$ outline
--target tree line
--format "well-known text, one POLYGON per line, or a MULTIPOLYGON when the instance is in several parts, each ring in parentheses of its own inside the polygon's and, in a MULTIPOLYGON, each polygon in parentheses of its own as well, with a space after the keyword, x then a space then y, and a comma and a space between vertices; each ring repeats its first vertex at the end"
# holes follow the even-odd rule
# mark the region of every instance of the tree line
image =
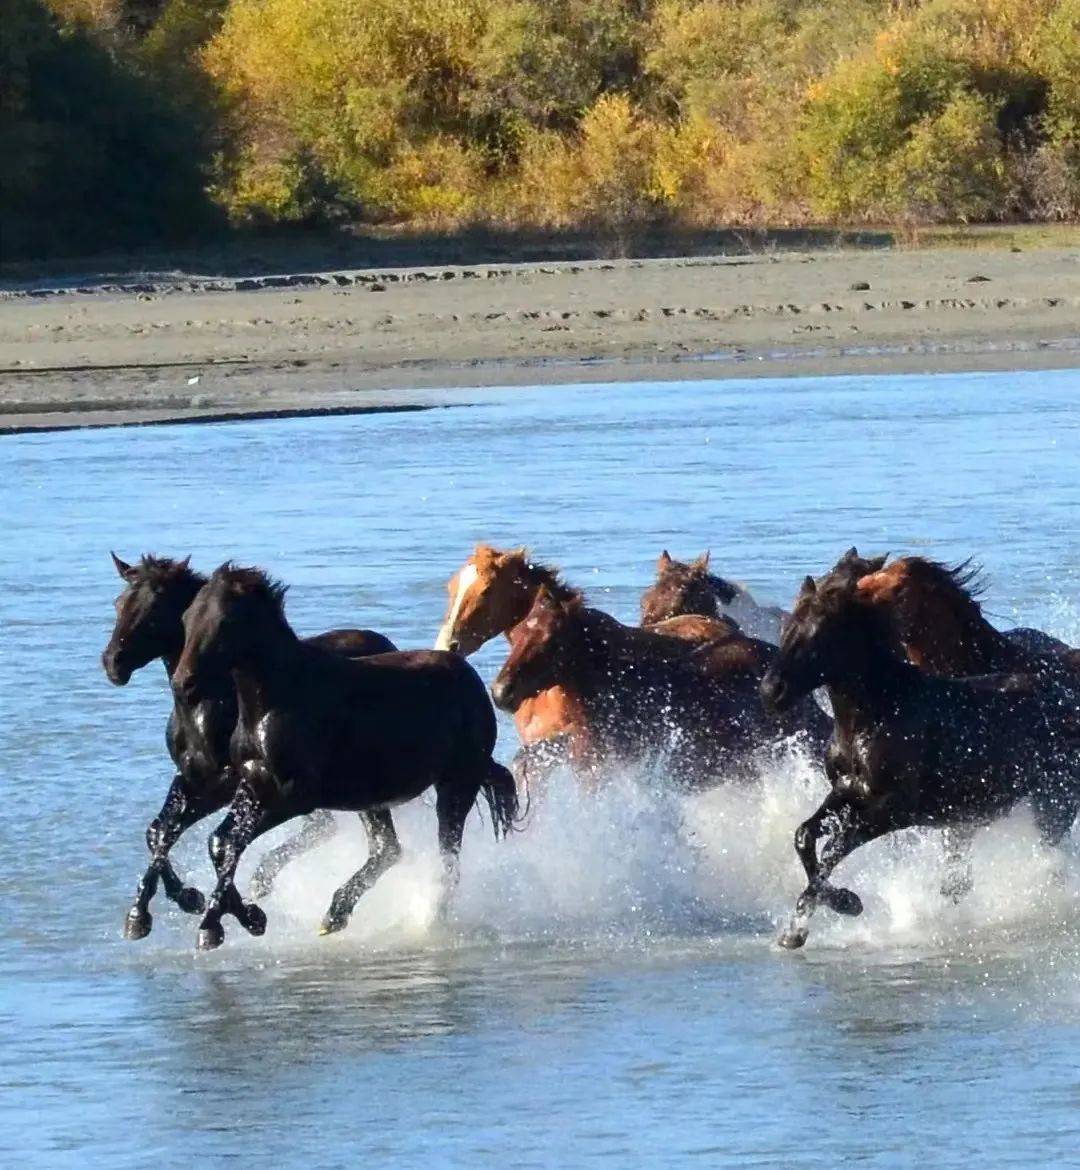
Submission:
POLYGON ((1080 209, 1080 0, 504 0, 0 0, 0 149, 6 174, 0 189, 4 255, 45 255, 162 240, 198 240, 226 225, 395 224, 440 231, 464 228, 624 230, 642 225, 718 226, 1055 220, 1074 219, 1080 209))

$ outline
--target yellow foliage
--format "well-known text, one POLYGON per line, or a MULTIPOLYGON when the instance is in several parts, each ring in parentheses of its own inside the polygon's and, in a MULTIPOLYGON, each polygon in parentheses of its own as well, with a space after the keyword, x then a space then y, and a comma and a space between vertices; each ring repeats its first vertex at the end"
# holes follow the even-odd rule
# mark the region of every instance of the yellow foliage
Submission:
MULTIPOLYGON (((1080 0, 649 0, 163 0, 157 24, 146 33, 139 68, 169 84, 211 85, 215 98, 217 156, 211 189, 217 201, 237 220, 297 221, 328 214, 452 229, 475 222, 554 227, 624 228, 660 218, 695 224, 894 218, 925 220, 1067 215, 1080 201, 1080 0), (215 27, 220 7, 222 25, 197 55, 193 79, 190 57, 215 27), (169 56, 184 53, 184 68, 170 70, 169 56)), ((46 0, 63 21, 107 31, 110 46, 132 41, 127 0, 46 0)))

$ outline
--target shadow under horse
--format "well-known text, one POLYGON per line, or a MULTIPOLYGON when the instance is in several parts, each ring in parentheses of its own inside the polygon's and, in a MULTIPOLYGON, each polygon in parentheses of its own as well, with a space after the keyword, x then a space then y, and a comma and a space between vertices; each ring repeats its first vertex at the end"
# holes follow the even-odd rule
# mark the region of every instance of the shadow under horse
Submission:
POLYGON ((761 683, 762 699, 777 711, 792 707, 818 686, 827 686, 835 716, 834 732, 826 754, 826 772, 833 788, 816 812, 795 831, 795 847, 808 879, 790 923, 778 941, 789 949, 802 946, 807 939, 810 919, 820 901, 842 914, 861 914, 863 904, 853 891, 831 885, 829 878, 836 866, 855 849, 885 835, 915 826, 947 829, 947 853, 962 852, 975 829, 1007 814, 1020 800, 1029 799, 1043 842, 1055 845, 1071 827, 1080 799, 1080 732, 1074 704, 1065 703, 1059 685, 1032 674, 949 679, 930 675, 907 660, 887 608, 875 603, 860 585, 864 567, 851 564, 849 555, 821 580, 806 577, 782 640, 779 655, 761 683))
MULTIPOLYGON (((230 766, 229 741, 237 722, 238 704, 232 677, 222 675, 195 701, 175 692, 166 730, 166 746, 177 769, 161 810, 145 832, 151 860, 139 883, 134 903, 125 920, 125 937, 140 940, 151 932, 153 920, 149 908, 160 881, 168 897, 187 913, 204 913, 206 903, 200 891, 183 883, 169 859, 170 850, 191 825, 227 805, 234 795, 238 778, 230 766)), ((101 658, 105 674, 117 686, 126 686, 134 672, 160 658, 171 681, 184 644, 183 615, 207 579, 189 567, 189 561, 147 556, 130 565, 112 553, 113 562, 126 587, 116 601, 116 625, 101 658)), ((317 813, 308 818, 297 835, 265 855, 253 876, 253 886, 261 897, 270 892, 275 877, 289 861, 334 834, 334 821, 331 813, 317 813)), ((358 657, 395 650, 393 643, 378 632, 361 629, 337 629, 308 639, 308 643, 345 656, 358 657)))
POLYGON ((299 640, 284 614, 284 588, 261 571, 225 565, 215 571, 184 615, 185 643, 172 679, 174 690, 190 703, 228 674, 235 680, 240 715, 231 741, 231 757, 240 779, 228 813, 211 835, 209 848, 218 878, 199 930, 199 948, 210 949, 223 943, 222 915, 231 912, 250 934, 263 934, 267 920, 258 905, 243 902, 233 880, 243 851, 260 835, 291 819, 322 809, 358 812, 369 839, 369 858, 335 893, 321 928, 327 934, 345 927, 357 901, 400 857, 401 851, 390 810, 434 787, 444 878, 440 914, 456 881, 464 823, 481 792, 487 799, 497 837, 510 831, 519 813, 516 786, 508 770, 493 759, 496 736, 495 715, 481 679, 463 657, 440 651, 411 651, 348 659, 299 640))

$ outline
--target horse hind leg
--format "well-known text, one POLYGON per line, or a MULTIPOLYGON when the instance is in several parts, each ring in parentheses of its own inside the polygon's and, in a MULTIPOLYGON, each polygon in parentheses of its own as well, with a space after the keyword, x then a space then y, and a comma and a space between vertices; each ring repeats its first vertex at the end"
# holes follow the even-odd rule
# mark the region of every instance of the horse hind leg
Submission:
POLYGON ((293 860, 333 837, 338 829, 331 810, 317 810, 304 818, 299 833, 265 854, 259 862, 252 876, 249 887, 249 895, 253 900, 268 896, 271 892, 275 881, 282 869, 293 860))
POLYGON ((369 859, 347 882, 335 891, 329 908, 322 921, 319 933, 324 936, 339 931, 347 925, 357 902, 364 893, 373 887, 380 877, 400 859, 402 851, 389 810, 362 811, 359 815, 367 834, 369 846, 369 859))
POLYGON ((942 896, 957 904, 970 893, 973 886, 973 878, 970 852, 975 826, 948 826, 943 832, 943 838, 945 854, 945 866, 940 889, 942 896))
POLYGON ((1035 798, 1032 803, 1034 818, 1042 843, 1048 847, 1056 847, 1070 831, 1077 814, 1078 802, 1076 797, 1071 795, 1056 794, 1035 798))

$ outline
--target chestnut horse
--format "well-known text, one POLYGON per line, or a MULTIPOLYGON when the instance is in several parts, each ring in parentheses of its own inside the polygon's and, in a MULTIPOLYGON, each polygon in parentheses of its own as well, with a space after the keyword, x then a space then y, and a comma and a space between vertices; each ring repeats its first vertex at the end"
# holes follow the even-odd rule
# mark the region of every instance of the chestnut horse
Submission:
POLYGON ((1048 667, 1068 669, 1075 657, 1066 644, 1041 631, 1025 628, 1001 632, 983 616, 978 597, 979 570, 968 561, 952 567, 918 556, 905 556, 861 577, 858 583, 859 593, 870 603, 887 607, 909 660, 932 674, 954 677, 1002 671, 1030 671, 1048 667))
POLYGON ((828 735, 828 719, 809 698, 780 719, 765 711, 759 699, 758 686, 777 650, 767 643, 736 637, 696 645, 652 629, 625 626, 607 614, 586 607, 580 597, 555 596, 542 588, 526 619, 510 631, 511 654, 491 687, 496 706, 509 711, 555 685, 574 695, 585 716, 594 765, 661 754, 687 787, 709 787, 723 779, 747 775, 757 750, 799 731, 821 746, 828 735))
POLYGON ((221 916, 232 912, 250 934, 263 934, 267 920, 257 905, 243 902, 233 882, 242 853, 258 836, 291 819, 321 809, 358 812, 369 838, 369 859, 334 895, 322 925, 323 934, 344 928, 357 901, 402 854, 390 810, 435 787, 440 852, 444 866, 443 911, 454 883, 465 821, 481 791, 489 804, 496 836, 509 831, 517 817, 518 803, 513 777, 492 755, 496 739, 496 719, 481 678, 459 655, 435 651, 396 652, 351 659, 299 640, 284 616, 284 588, 261 571, 226 565, 215 571, 184 614, 185 642, 171 680, 175 693, 190 704, 217 690, 230 675, 236 689, 240 714, 230 744, 231 763, 240 778, 227 815, 210 837, 210 853, 218 878, 199 931, 199 948, 217 947, 224 939, 221 916))
POLYGON ((827 686, 835 715, 834 731, 825 759, 832 790, 820 807, 795 833, 795 847, 808 881, 780 943, 790 949, 805 944, 812 914, 820 901, 842 914, 859 915, 863 904, 852 891, 830 885, 831 871, 852 851, 883 835, 918 826, 946 827, 966 838, 979 826, 1008 813, 1018 801, 1028 797, 1044 840, 1054 844, 1070 829, 1080 798, 1080 732, 1074 707, 1062 704, 1059 689, 1032 676, 998 675, 951 680, 926 673, 907 660, 888 611, 860 587, 860 570, 842 562, 821 580, 805 579, 776 659, 761 684, 762 699, 774 709, 785 710, 800 702, 818 686, 827 686), (816 842, 827 837, 819 858, 816 842))
MULTIPOLYGON (((582 595, 563 581, 556 570, 532 561, 525 547, 502 552, 487 544, 480 544, 448 583, 449 604, 434 647, 470 656, 489 640, 509 632, 526 617, 540 589, 568 601, 582 595)), ((523 747, 514 760, 514 770, 522 780, 567 757, 584 771, 590 751, 587 716, 578 698, 561 686, 553 686, 522 702, 512 714, 523 747)), ((682 608, 670 607, 655 627, 665 634, 697 641, 728 638, 737 632, 737 626, 715 613, 715 600, 708 588, 697 588, 696 572, 691 572, 696 584, 689 598, 683 597, 682 608), (696 602, 701 608, 696 610, 688 607, 696 602)), ((674 564, 665 552, 659 565, 674 564)), ((717 589, 727 584, 716 577, 717 589)))
MULTIPOLYGON (((238 779, 229 765, 229 740, 237 721, 237 698, 231 677, 193 703, 176 694, 166 729, 166 745, 177 770, 161 810, 145 832, 151 862, 140 881, 134 903, 125 920, 125 936, 130 939, 144 938, 153 927, 149 907, 160 880, 168 897, 187 913, 203 913, 205 901, 198 889, 185 886, 173 868, 168 853, 189 826, 227 805, 234 793, 238 779)), ((189 567, 189 558, 181 561, 145 555, 136 565, 128 564, 112 553, 112 560, 126 587, 116 601, 116 625, 101 660, 108 679, 119 687, 127 684, 133 673, 157 658, 162 661, 171 680, 184 643, 183 614, 207 579, 189 567)), ((270 891, 274 878, 289 860, 334 834, 333 814, 317 813, 307 818, 299 834, 263 857, 252 880, 262 896, 270 891)), ((396 649, 390 640, 370 630, 336 630, 308 639, 311 643, 345 656, 361 656, 396 649)))

